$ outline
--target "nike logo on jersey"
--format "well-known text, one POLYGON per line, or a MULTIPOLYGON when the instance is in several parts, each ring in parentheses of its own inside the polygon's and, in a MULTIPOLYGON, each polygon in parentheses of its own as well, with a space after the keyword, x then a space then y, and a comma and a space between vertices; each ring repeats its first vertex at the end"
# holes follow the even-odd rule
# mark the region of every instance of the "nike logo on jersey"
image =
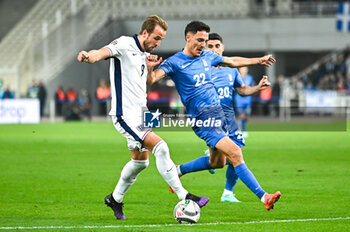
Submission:
POLYGON ((132 53, 133 56, 136 56, 138 54, 136 53, 132 53))
POLYGON ((190 65, 192 63, 189 63, 182 65, 182 69, 183 69, 190 65))

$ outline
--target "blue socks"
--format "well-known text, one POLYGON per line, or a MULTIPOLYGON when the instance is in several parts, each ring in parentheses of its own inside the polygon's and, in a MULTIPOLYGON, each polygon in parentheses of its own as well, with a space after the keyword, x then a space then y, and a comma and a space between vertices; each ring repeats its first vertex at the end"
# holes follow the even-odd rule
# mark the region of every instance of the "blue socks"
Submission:
POLYGON ((180 166, 180 170, 182 174, 183 175, 187 173, 199 171, 203 170, 207 170, 212 168, 209 163, 209 156, 203 156, 194 160, 181 165, 180 166))
POLYGON ((260 200, 265 193, 265 192, 261 187, 253 174, 248 168, 245 163, 244 163, 235 167, 234 169, 237 175, 248 188, 249 188, 260 200))
MULTIPOLYGON (((229 163, 226 173, 226 182, 225 189, 231 191, 232 191, 237 182, 239 177, 245 185, 260 199, 261 199, 265 192, 260 185, 253 174, 248 168, 245 163, 244 163, 234 167, 229 163)), ((182 175, 192 172, 211 169, 212 168, 209 163, 209 156, 203 156, 194 160, 179 166, 181 171, 182 175)))
POLYGON ((227 162, 226 162, 228 165, 226 173, 226 180, 225 189, 231 191, 233 191, 233 189, 236 184, 238 180, 238 177, 232 164, 230 164, 227 162))
POLYGON ((246 131, 246 119, 242 119, 241 122, 241 130, 242 132, 246 131))

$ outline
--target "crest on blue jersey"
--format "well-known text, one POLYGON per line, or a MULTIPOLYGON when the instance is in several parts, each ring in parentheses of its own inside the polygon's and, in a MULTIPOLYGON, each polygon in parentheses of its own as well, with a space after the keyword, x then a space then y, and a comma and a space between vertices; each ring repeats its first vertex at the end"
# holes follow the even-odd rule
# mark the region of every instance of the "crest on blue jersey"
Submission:
POLYGON ((207 67, 208 65, 205 59, 202 59, 204 66, 207 67))
POLYGON ((204 69, 205 71, 209 71, 209 66, 205 59, 202 59, 203 63, 205 67, 204 69))
POLYGON ((233 81, 233 78, 231 74, 229 74, 229 80, 232 81, 233 81))
POLYGON ((157 111, 151 111, 147 110, 143 112, 143 128, 160 128, 161 126, 161 120, 160 115, 163 113, 159 112, 159 109, 155 110, 157 111))

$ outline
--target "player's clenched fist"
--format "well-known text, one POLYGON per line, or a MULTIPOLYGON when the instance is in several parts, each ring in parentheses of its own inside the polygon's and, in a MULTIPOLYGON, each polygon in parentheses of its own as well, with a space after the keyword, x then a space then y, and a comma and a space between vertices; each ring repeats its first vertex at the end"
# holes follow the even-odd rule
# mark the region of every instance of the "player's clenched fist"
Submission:
POLYGON ((78 55, 77 60, 80 62, 88 62, 89 64, 89 56, 88 52, 84 51, 81 51, 78 55))
POLYGON ((162 61, 162 57, 159 58, 159 60, 157 55, 149 55, 148 57, 147 55, 146 61, 147 67, 150 68, 151 68, 161 63, 162 61))
POLYGON ((261 90, 267 88, 271 86, 271 83, 268 81, 268 77, 264 75, 262 79, 260 80, 259 85, 261 90))

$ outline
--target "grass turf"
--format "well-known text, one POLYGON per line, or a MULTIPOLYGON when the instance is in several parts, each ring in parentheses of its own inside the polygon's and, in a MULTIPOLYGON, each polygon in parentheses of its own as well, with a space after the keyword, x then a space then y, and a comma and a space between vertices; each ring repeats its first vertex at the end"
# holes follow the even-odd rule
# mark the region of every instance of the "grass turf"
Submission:
MULTIPOLYGON (((207 206, 202 209, 199 224, 192 226, 177 225, 172 216, 172 209, 178 201, 176 195, 169 192, 167 185, 158 173, 153 155, 150 159, 150 166, 142 172, 137 181, 124 198, 127 221, 116 221, 111 210, 103 204, 103 198, 113 190, 118 179, 123 166, 130 158, 125 139, 115 131, 110 122, 79 123, 67 123, 28 125, 0 125, 0 231, 8 227, 57 226, 53 228, 22 229, 21 231, 346 231, 350 230, 350 220, 306 221, 242 224, 242 222, 350 217, 350 138, 349 127, 347 132, 250 132, 247 145, 243 150, 245 161, 264 189, 269 192, 282 191, 282 197, 273 211, 267 212, 259 201, 240 180, 235 189, 236 196, 243 203, 233 204, 219 202, 225 182, 225 169, 220 169, 213 176, 206 171, 186 175, 181 179, 184 186, 193 194, 209 196, 211 200, 207 206), (82 226, 101 226, 112 225, 118 228, 82 228, 82 226), (55 228, 60 226, 74 226, 78 228, 55 228), (157 225, 152 227, 143 225, 157 225), (175 224, 170 226, 164 224, 175 224)), ((168 143, 174 162, 178 164, 189 161, 201 155, 206 146, 193 132, 156 132, 168 143)))

